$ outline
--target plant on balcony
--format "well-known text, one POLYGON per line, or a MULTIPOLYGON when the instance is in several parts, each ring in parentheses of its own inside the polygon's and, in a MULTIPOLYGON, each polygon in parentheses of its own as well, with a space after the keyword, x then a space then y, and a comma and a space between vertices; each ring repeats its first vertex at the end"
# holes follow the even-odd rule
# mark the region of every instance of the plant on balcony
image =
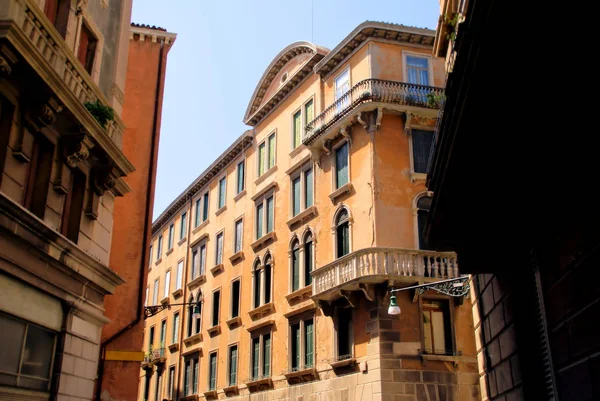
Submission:
POLYGON ((85 102, 84 105, 90 113, 98 122, 103 128, 106 128, 106 124, 110 121, 113 121, 115 117, 113 109, 109 106, 102 104, 98 99, 94 102, 85 102))
POLYGON ((426 96, 427 105, 432 108, 438 108, 444 99, 444 95, 442 94, 436 95, 438 94, 431 93, 427 93, 426 96))
POLYGON ((371 97, 371 93, 368 91, 364 91, 361 95, 361 99, 366 99, 370 97, 371 97))
POLYGON ((456 37, 456 29, 459 22, 460 17, 460 13, 455 13, 450 16, 448 14, 444 15, 444 22, 446 25, 447 32, 446 35, 446 39, 451 41, 455 41, 456 37))

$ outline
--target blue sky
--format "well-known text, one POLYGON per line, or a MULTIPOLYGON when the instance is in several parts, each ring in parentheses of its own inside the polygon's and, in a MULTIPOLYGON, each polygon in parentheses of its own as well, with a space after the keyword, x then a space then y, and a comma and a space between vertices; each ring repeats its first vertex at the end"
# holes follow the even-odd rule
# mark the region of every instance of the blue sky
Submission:
POLYGON ((248 127, 242 121, 249 99, 265 69, 276 55, 287 45, 298 40, 307 40, 332 49, 358 25, 366 20, 382 21, 435 29, 439 12, 438 0, 314 0, 314 13, 310 1, 266 0, 240 1, 170 0, 134 0, 132 22, 161 26, 179 35, 169 54, 163 108, 154 211, 154 219, 219 155, 248 127), (314 18, 311 30, 311 13, 314 18))

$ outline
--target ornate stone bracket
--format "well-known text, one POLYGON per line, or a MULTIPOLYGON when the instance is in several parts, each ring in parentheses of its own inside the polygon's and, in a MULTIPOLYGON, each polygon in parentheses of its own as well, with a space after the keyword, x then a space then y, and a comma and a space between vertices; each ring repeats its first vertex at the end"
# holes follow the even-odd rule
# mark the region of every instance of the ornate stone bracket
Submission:
POLYGON ((13 66, 18 62, 18 58, 14 54, 9 48, 4 45, 0 47, 1 52, 0 53, 0 78, 7 78, 12 72, 13 66))
POLYGON ((84 133, 82 134, 71 135, 64 138, 64 148, 65 160, 68 166, 72 168, 75 168, 79 162, 82 162, 88 159, 90 151, 94 146, 94 143, 90 137, 84 133))
POLYGON ((350 144, 352 143, 352 139, 349 130, 350 132, 351 127, 345 127, 347 126, 341 127, 340 132, 340 133, 348 142, 350 144))
POLYGON ((113 167, 108 165, 100 165, 92 167, 90 175, 90 185, 88 201, 85 207, 85 212, 86 216, 93 220, 96 220, 98 216, 100 197, 104 195, 105 192, 111 190, 115 185, 118 178, 113 167))
POLYGON ((412 112, 405 112, 405 127, 404 129, 406 134, 408 135, 413 127, 416 127, 433 130, 435 127, 436 119, 434 118, 424 116, 411 113, 412 112))
POLYGON ((382 107, 378 107, 377 110, 377 116, 375 124, 377 130, 381 126, 381 122, 383 117, 383 109, 382 107))
POLYGON ((25 122, 33 128, 38 131, 45 127, 53 124, 56 120, 56 114, 60 113, 63 109, 63 107, 58 100, 54 98, 50 98, 47 103, 43 103, 28 109, 25 115, 25 122))
POLYGON ((12 68, 10 64, 4 57, 0 56, 0 78, 6 78, 11 74, 12 70, 12 68))

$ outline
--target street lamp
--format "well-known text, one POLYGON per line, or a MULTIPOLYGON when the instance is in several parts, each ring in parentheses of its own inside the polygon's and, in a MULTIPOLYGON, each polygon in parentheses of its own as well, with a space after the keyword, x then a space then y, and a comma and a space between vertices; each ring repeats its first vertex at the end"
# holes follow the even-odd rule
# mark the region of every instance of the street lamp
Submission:
POLYGON ((397 303, 397 299, 394 294, 395 292, 404 291, 412 289, 416 289, 419 295, 424 293, 427 289, 432 289, 440 293, 454 297, 462 297, 469 293, 470 286, 468 283, 468 276, 462 276, 455 278, 442 280, 434 282, 389 290, 392 295, 390 297, 390 304, 388 310, 388 314, 393 315, 399 315, 402 311, 397 303))
POLYGON ((193 305, 193 311, 192 315, 195 319, 200 317, 200 310, 202 299, 201 295, 197 301, 185 303, 168 304, 160 305, 153 305, 144 307, 144 311, 145 319, 153 316, 166 309, 170 310, 172 306, 182 306, 193 305))

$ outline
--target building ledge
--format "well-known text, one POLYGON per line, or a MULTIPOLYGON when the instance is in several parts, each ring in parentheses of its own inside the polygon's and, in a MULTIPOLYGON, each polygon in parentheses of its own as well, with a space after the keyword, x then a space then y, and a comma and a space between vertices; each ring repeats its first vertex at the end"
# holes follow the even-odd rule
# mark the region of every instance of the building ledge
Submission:
POLYGON ((162 261, 162 257, 161 257, 155 261, 155 265, 158 266, 162 261))
POLYGON ((329 195, 330 200, 335 203, 336 199, 346 194, 351 192, 353 188, 352 183, 349 182, 346 184, 334 191, 330 194, 329 195))
POLYGON ((422 181, 425 182, 427 178, 427 174, 423 173, 421 173, 411 172, 410 175, 411 182, 414 183, 418 181, 422 181))
POLYGON ((184 344, 189 347, 190 346, 194 344, 198 343, 202 341, 202 333, 200 332, 188 337, 183 340, 184 344))
POLYGON ((183 245, 186 241, 187 240, 187 236, 184 237, 178 241, 177 245, 179 246, 183 245))
POLYGON ((183 293, 183 289, 181 288, 179 288, 172 292, 172 295, 174 299, 176 299, 180 297, 183 293))
POLYGON ((187 287, 190 291, 206 281, 206 276, 207 275, 203 274, 197 277, 189 282, 188 284, 187 282, 187 287))
MULTIPOLYGON (((192 230, 192 234, 195 234, 203 228, 207 226, 209 223, 209 218, 208 218, 202 222, 196 227, 192 230)), ((208 235, 207 233, 206 235, 208 235)))
POLYGON ((196 401, 198 400, 198 396, 197 394, 193 394, 188 396, 182 397, 181 396, 180 401, 196 401))
POLYGON ((308 285, 295 291, 285 296, 285 297, 288 301, 290 303, 296 300, 300 301, 304 298, 305 298, 309 299, 312 294, 312 284, 308 285))
POLYGON ((247 327, 247 331, 250 332, 254 331, 263 327, 273 325, 275 324, 275 320, 273 319, 269 319, 260 322, 254 325, 247 327))
POLYGON ((239 389, 237 385, 230 385, 230 386, 223 388, 223 392, 227 395, 229 394, 233 394, 235 395, 239 393, 239 389))
POLYGON ((246 189, 244 189, 233 198, 234 202, 236 202, 243 197, 247 193, 246 189))
POLYGON ((218 264, 212 268, 210 270, 211 274, 215 275, 219 272, 225 269, 223 263, 219 263, 221 264, 218 264))
POLYGON ((230 262, 233 264, 239 260, 243 260, 244 259, 244 255, 243 251, 238 251, 229 257, 230 262))
POLYGON ((215 215, 218 216, 223 213, 227 210, 227 206, 225 205, 223 206, 215 212, 215 215))
POLYGON ((192 347, 185 351, 180 354, 183 357, 195 354, 197 353, 200 354, 202 353, 202 348, 200 345, 196 345, 192 347))
POLYGON ((167 296, 165 297, 160 300, 160 304, 164 305, 168 304, 170 299, 169 300, 169 296, 167 296))
POLYGON ((171 353, 177 352, 178 351, 180 347, 178 342, 176 342, 169 345, 168 348, 171 353))
POLYGON ((246 383, 246 385, 249 389, 258 387, 260 386, 271 387, 273 383, 271 378, 270 376, 268 377, 264 377, 255 379, 251 379, 250 381, 246 383))
POLYGON ((311 302, 305 305, 298 308, 293 309, 289 311, 284 314, 284 317, 289 318, 304 312, 313 311, 317 308, 317 306, 312 300, 311 302))
POLYGON ((216 389, 214 390, 210 390, 203 393, 206 399, 216 399, 217 397, 217 391, 216 389))
POLYGON ((307 208, 290 219, 285 223, 291 228, 294 225, 302 221, 307 220, 317 215, 317 209, 314 205, 307 208))
POLYGON ((172 246, 170 249, 166 251, 165 255, 168 256, 173 253, 174 249, 172 246))
POLYGON ((271 242, 276 240, 278 238, 277 237, 274 230, 264 235, 251 244, 251 246, 255 252, 259 250, 262 247, 271 242))
MULTIPOLYGON (((208 240, 209 236, 209 234, 208 233, 204 233, 192 242, 189 244, 190 248, 195 246, 201 242, 205 240, 208 240)), ((197 227, 200 228, 200 227, 201 226, 197 227)))
POLYGON ((211 337, 217 335, 221 333, 221 329, 220 324, 218 324, 214 326, 207 329, 207 332, 211 337))
POLYGON ((231 328, 232 326, 241 325, 241 317, 239 316, 235 317, 234 317, 226 321, 226 324, 231 328))
POLYGON ((295 371, 291 371, 283 374, 288 381, 298 382, 299 381, 306 381, 302 379, 309 378, 315 378, 317 375, 317 369, 313 366, 314 367, 304 368, 295 371))
POLYGON ((269 302, 256 308, 249 311, 248 314, 252 320, 256 320, 269 315, 273 313, 275 310, 273 302, 269 302))
MULTIPOLYGON (((277 171, 277 165, 275 165, 265 172, 259 177, 255 180, 255 185, 258 185, 263 182, 274 173, 277 171)), ((252 196, 252 200, 255 200, 256 195, 252 196)), ((273 182, 269 185, 276 184, 276 182, 273 182)))
POLYGON ((460 355, 447 355, 429 354, 425 354, 421 353, 420 356, 423 361, 435 361, 452 362, 456 365, 458 362, 469 363, 477 363, 476 357, 472 357, 460 355))
POLYGON ((336 361, 330 363, 330 366, 334 369, 338 369, 343 367, 350 366, 356 364, 356 358, 354 357, 350 357, 348 358, 340 359, 336 361))

